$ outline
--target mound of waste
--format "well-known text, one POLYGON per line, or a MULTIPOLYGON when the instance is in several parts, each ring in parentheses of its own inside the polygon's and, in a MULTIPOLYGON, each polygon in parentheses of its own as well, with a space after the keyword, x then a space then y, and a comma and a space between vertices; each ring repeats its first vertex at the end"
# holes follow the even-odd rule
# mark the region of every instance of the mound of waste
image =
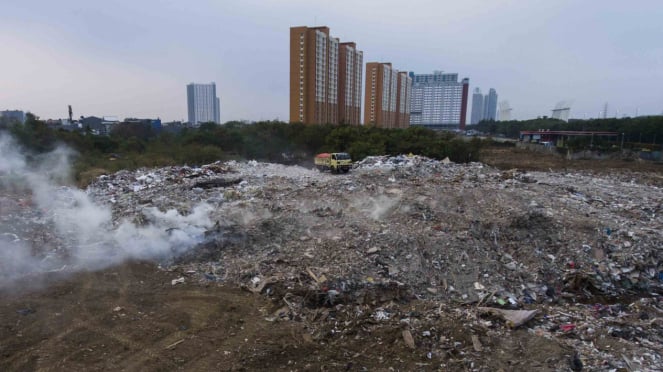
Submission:
POLYGON ((501 171, 476 163, 463 165, 416 156, 366 157, 347 175, 334 175, 294 166, 249 162, 216 163, 198 168, 174 167, 118 173, 101 177, 87 189, 94 200, 112 206, 114 219, 127 218, 149 225, 146 211, 151 208, 188 214, 196 205, 209 204, 212 227, 208 227, 199 245, 174 258, 173 263, 191 265, 190 269, 221 280, 247 284, 257 278, 280 276, 282 285, 302 285, 302 272, 311 280, 323 275, 327 281, 345 282, 351 287, 398 283, 410 289, 415 297, 474 302, 484 298, 513 305, 546 302, 562 296, 611 298, 628 294, 661 293, 661 265, 663 190, 638 184, 635 180, 570 173, 501 171))
MULTIPOLYGON (((373 322, 396 322, 408 317, 396 307, 417 300, 440 305, 421 317, 433 317, 445 308, 473 326, 507 335, 511 328, 527 327, 539 336, 552 338, 580 353, 585 365, 608 369, 646 369, 661 365, 663 334, 660 321, 663 286, 663 189, 639 182, 637 173, 602 176, 582 173, 501 171, 480 163, 460 164, 417 156, 363 158, 348 174, 336 175, 302 167, 254 162, 220 162, 199 167, 171 167, 125 171, 99 177, 86 191, 91 199, 111 210, 114 227, 127 220, 139 226, 157 225, 170 235, 178 235, 183 218, 193 213, 207 213, 203 224, 189 218, 186 233, 195 237, 178 247, 178 239, 169 239, 171 255, 160 251, 153 257, 166 269, 179 273, 182 280, 240 286, 273 299, 276 310, 265 315, 268 320, 307 321, 312 329, 329 332, 329 321, 365 315, 373 322), (597 337, 614 337, 640 345, 630 356, 595 350, 597 337), (485 315, 504 318, 499 322, 487 321, 485 315)), ((411 323, 409 331, 402 333, 406 344, 416 349, 420 343, 411 323)), ((480 350, 480 342, 466 347, 480 350)))

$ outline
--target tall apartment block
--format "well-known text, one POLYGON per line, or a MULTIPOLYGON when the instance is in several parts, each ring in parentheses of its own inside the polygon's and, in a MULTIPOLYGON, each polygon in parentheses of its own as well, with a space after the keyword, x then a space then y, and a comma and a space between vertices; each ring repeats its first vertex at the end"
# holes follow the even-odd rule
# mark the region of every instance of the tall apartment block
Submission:
POLYGON ((483 120, 495 120, 497 112, 497 101, 498 97, 494 88, 490 88, 488 94, 482 96, 480 88, 476 88, 473 94, 472 101, 471 124, 476 124, 483 120))
POLYGON ((188 122, 193 125, 208 122, 220 123, 220 101, 216 94, 216 87, 214 82, 207 84, 201 84, 191 83, 187 85, 187 96, 188 118, 188 122))
POLYGON ((433 74, 410 74, 413 81, 410 120, 410 125, 420 125, 433 128, 464 129, 466 123, 467 105, 469 90, 469 79, 465 78, 459 82, 457 73, 445 73, 435 70, 433 74))
POLYGON ((412 79, 406 71, 402 71, 398 73, 398 82, 397 111, 397 127, 402 128, 407 128, 410 124, 410 112, 412 88, 412 79))
POLYGON ((497 111, 497 104, 498 96, 495 89, 490 88, 488 94, 484 98, 484 103, 483 107, 484 111, 483 116, 483 120, 495 120, 497 111))
POLYGON ((387 63, 372 62, 366 64, 366 88, 364 108, 364 124, 385 128, 405 128, 409 126, 410 118, 410 99, 412 87, 412 79, 408 76, 407 72, 400 72, 392 67, 391 63, 387 63))
POLYGON ((483 120, 483 116, 484 108, 483 110, 484 101, 484 97, 481 92, 480 88, 475 88, 472 97, 471 124, 476 124, 483 120))
POLYGON ((355 125, 359 125, 361 121, 362 76, 363 68, 363 52, 356 49, 356 44, 352 42, 339 43, 339 85, 338 89, 339 95, 338 101, 339 123, 355 125))
POLYGON ((359 116, 361 101, 361 77, 363 58, 363 53, 357 50, 355 43, 340 43, 338 38, 330 37, 329 28, 324 26, 311 28, 302 26, 290 28, 290 122, 302 122, 308 124, 335 124, 342 123, 359 124, 359 116))

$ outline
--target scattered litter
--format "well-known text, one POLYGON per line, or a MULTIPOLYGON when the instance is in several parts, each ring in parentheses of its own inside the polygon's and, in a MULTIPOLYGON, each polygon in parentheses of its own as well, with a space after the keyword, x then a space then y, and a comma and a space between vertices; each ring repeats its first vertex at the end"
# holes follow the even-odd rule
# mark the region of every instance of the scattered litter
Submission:
POLYGON ((181 343, 184 342, 184 339, 181 339, 165 347, 165 349, 172 349, 181 343))
POLYGON ((568 332, 573 330, 577 327, 573 324, 562 324, 561 326, 560 324, 560 329, 564 332, 568 332))
POLYGON ((35 310, 28 308, 23 308, 25 309, 21 309, 17 310, 17 313, 21 315, 26 316, 30 314, 32 314, 36 312, 35 310))

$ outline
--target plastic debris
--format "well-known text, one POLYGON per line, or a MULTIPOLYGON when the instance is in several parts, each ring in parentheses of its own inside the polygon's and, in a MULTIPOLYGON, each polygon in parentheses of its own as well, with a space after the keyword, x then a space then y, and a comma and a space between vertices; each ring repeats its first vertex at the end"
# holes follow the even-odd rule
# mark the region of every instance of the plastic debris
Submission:
POLYGON ((537 314, 539 313, 539 310, 509 310, 493 308, 485 307, 478 307, 479 312, 495 315, 503 318, 506 322, 507 327, 512 328, 516 328, 524 324, 533 318, 537 314))

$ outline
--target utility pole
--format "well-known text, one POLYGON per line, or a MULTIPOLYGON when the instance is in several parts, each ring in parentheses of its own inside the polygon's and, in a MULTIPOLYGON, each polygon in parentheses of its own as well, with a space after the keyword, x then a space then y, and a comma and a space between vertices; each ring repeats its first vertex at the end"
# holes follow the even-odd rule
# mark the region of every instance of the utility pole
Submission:
POLYGON ((621 146, 621 150, 623 153, 624 143, 624 138, 625 134, 623 131, 622 135, 621 146))

